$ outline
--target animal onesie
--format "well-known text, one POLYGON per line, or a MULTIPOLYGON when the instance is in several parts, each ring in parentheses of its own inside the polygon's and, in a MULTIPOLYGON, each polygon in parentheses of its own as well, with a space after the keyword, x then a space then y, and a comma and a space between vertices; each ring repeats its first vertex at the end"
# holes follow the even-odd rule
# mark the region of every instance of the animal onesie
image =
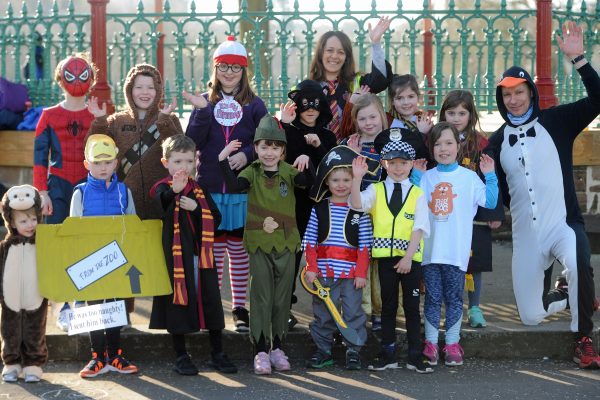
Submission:
MULTIPOLYGON (((2 376, 16 370, 18 374, 31 375, 41 378, 42 374, 41 366, 46 363, 48 356, 48 351, 46 343, 46 323, 48 304, 47 299, 43 298, 38 289, 38 280, 35 241, 35 236, 28 238, 18 234, 17 230, 11 227, 10 214, 6 200, 8 195, 15 193, 15 189, 25 188, 29 187, 39 202, 39 195, 30 185, 14 187, 4 196, 2 213, 8 233, 0 244, 0 305, 2 309, 0 320, 0 336, 2 343, 1 355, 4 366, 2 376)), ((38 221, 41 221, 41 208, 38 207, 38 221)))
POLYGON ((589 96, 575 102, 540 110, 538 91, 530 75, 521 67, 510 67, 502 77, 524 78, 531 91, 532 113, 524 122, 515 125, 510 121, 503 101, 501 87, 497 87, 496 98, 498 108, 505 122, 493 135, 486 150, 495 158, 504 202, 511 212, 513 241, 512 276, 514 293, 521 320, 525 325, 536 325, 549 315, 565 309, 569 303, 571 314, 570 330, 589 337, 593 328, 592 320, 594 292, 593 274, 590 264, 590 248, 576 194, 573 173, 573 143, 581 131, 588 126, 600 112, 600 79, 591 64, 587 63, 577 70, 589 96), (550 267, 555 259, 564 267, 563 273, 568 283, 568 299, 548 296, 544 287, 544 271, 550 267))

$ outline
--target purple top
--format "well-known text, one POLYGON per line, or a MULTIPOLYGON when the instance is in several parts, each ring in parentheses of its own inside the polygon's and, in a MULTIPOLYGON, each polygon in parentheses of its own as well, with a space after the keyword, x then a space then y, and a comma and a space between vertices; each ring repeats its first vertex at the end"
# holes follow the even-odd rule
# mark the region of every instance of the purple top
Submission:
MULTIPOLYGON (((219 167, 218 155, 229 141, 236 139, 240 140, 242 145, 239 151, 245 152, 249 164, 255 159, 253 143, 255 132, 260 120, 268 111, 264 103, 257 95, 250 103, 242 107, 243 114, 241 119, 236 125, 229 127, 229 139, 226 143, 226 128, 218 123, 214 116, 214 106, 210 102, 207 107, 200 109, 195 108, 192 113, 186 131, 186 135, 193 139, 200 154, 200 161, 197 167, 197 181, 207 188, 210 193, 229 193, 225 188, 225 179, 219 167)), ((208 98, 208 93, 203 93, 204 98, 208 98)))

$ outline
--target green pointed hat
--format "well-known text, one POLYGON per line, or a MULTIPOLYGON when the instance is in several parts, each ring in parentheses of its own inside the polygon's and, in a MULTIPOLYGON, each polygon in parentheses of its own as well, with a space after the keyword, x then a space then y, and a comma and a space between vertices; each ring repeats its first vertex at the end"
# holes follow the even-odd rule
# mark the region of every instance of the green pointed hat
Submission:
POLYGON ((268 140, 279 141, 287 144, 285 132, 279 121, 274 117, 269 114, 265 114, 260 121, 255 133, 254 142, 255 143, 261 140, 268 140))

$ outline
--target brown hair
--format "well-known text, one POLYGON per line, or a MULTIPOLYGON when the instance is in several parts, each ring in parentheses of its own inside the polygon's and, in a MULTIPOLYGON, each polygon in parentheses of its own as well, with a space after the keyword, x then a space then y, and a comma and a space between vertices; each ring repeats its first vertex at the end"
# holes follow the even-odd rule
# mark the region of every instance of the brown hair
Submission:
MULTIPOLYGON (((460 144, 459 132, 457 130, 451 123, 444 121, 445 122, 440 122, 434 125, 429 134, 428 133, 429 148, 433 154, 433 149, 435 144, 441 136, 443 131, 447 130, 451 130, 452 133, 457 143, 460 144)), ((461 159, 462 157, 459 150, 459 154, 457 156, 457 161, 461 159)), ((458 149, 460 150, 460 145, 458 149)))
POLYGON ((183 153, 187 152, 191 152, 195 153, 196 149, 195 142, 191 138, 186 136, 183 134, 177 134, 167 138, 161 143, 163 158, 168 160, 172 152, 179 152, 183 153))
POLYGON ((479 133, 477 127, 481 130, 478 114, 475 105, 473 96, 470 91, 462 90, 451 90, 445 97, 440 112, 440 121, 446 121, 445 112, 450 109, 460 106, 463 106, 469 113, 469 120, 464 132, 463 133, 465 138, 461 144, 461 157, 467 157, 476 162, 478 162, 481 152, 479 148, 479 133))
POLYGON ((308 78, 319 82, 326 81, 325 69, 323 63, 323 57, 327 41, 332 37, 336 37, 340 41, 346 56, 344 62, 337 78, 340 85, 341 84, 348 84, 352 82, 356 73, 356 69, 353 54, 352 44, 348 36, 344 33, 340 31, 327 31, 319 39, 316 45, 309 71, 309 75, 308 78))
MULTIPOLYGON (((251 86, 248 75, 247 68, 242 66, 242 76, 237 91, 234 96, 234 99, 242 106, 250 103, 256 96, 251 86)), ((211 79, 208 85, 208 99, 211 104, 215 104, 222 99, 221 91, 222 89, 222 84, 217 78, 217 71, 216 64, 213 62, 213 70, 211 79)))
POLYGON ((387 117, 385 113, 383 105, 380 99, 375 95, 371 93, 367 93, 360 96, 353 106, 351 113, 352 122, 355 127, 358 127, 357 119, 357 115, 359 111, 373 104, 376 108, 381 117, 383 130, 388 129, 388 124, 387 117))
POLYGON ((54 79, 58 84, 62 88, 61 70, 65 63, 72 58, 80 58, 86 61, 90 67, 92 71, 92 75, 90 89, 95 85, 97 76, 98 70, 97 66, 92 62, 89 53, 85 52, 77 52, 79 53, 74 53, 70 55, 59 61, 55 69, 54 74, 54 79))
POLYGON ((388 87, 389 111, 395 119, 398 117, 398 114, 394 107, 393 101, 395 96, 401 92, 408 88, 412 90, 419 96, 421 95, 417 80, 415 76, 410 74, 406 74, 402 75, 394 74, 388 87))
POLYGON ((276 140, 266 139, 262 139, 255 142, 254 141, 254 146, 258 146, 259 144, 263 143, 268 146, 282 147, 283 149, 282 156, 282 160, 285 159, 286 153, 286 143, 282 141, 276 140))

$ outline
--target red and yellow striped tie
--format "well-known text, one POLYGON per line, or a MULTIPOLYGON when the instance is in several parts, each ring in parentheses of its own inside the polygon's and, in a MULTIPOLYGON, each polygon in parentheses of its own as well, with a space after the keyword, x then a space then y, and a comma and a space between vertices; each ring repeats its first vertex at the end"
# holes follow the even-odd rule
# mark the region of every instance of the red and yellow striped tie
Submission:
MULTIPOLYGON (((333 117, 328 127, 336 136, 336 141, 339 143, 342 138, 340 130, 341 122, 340 113, 337 100, 336 101, 335 96, 329 103, 330 107, 333 117)), ((328 89, 331 96, 335 95, 337 84, 337 80, 332 81, 327 81, 328 89)))

